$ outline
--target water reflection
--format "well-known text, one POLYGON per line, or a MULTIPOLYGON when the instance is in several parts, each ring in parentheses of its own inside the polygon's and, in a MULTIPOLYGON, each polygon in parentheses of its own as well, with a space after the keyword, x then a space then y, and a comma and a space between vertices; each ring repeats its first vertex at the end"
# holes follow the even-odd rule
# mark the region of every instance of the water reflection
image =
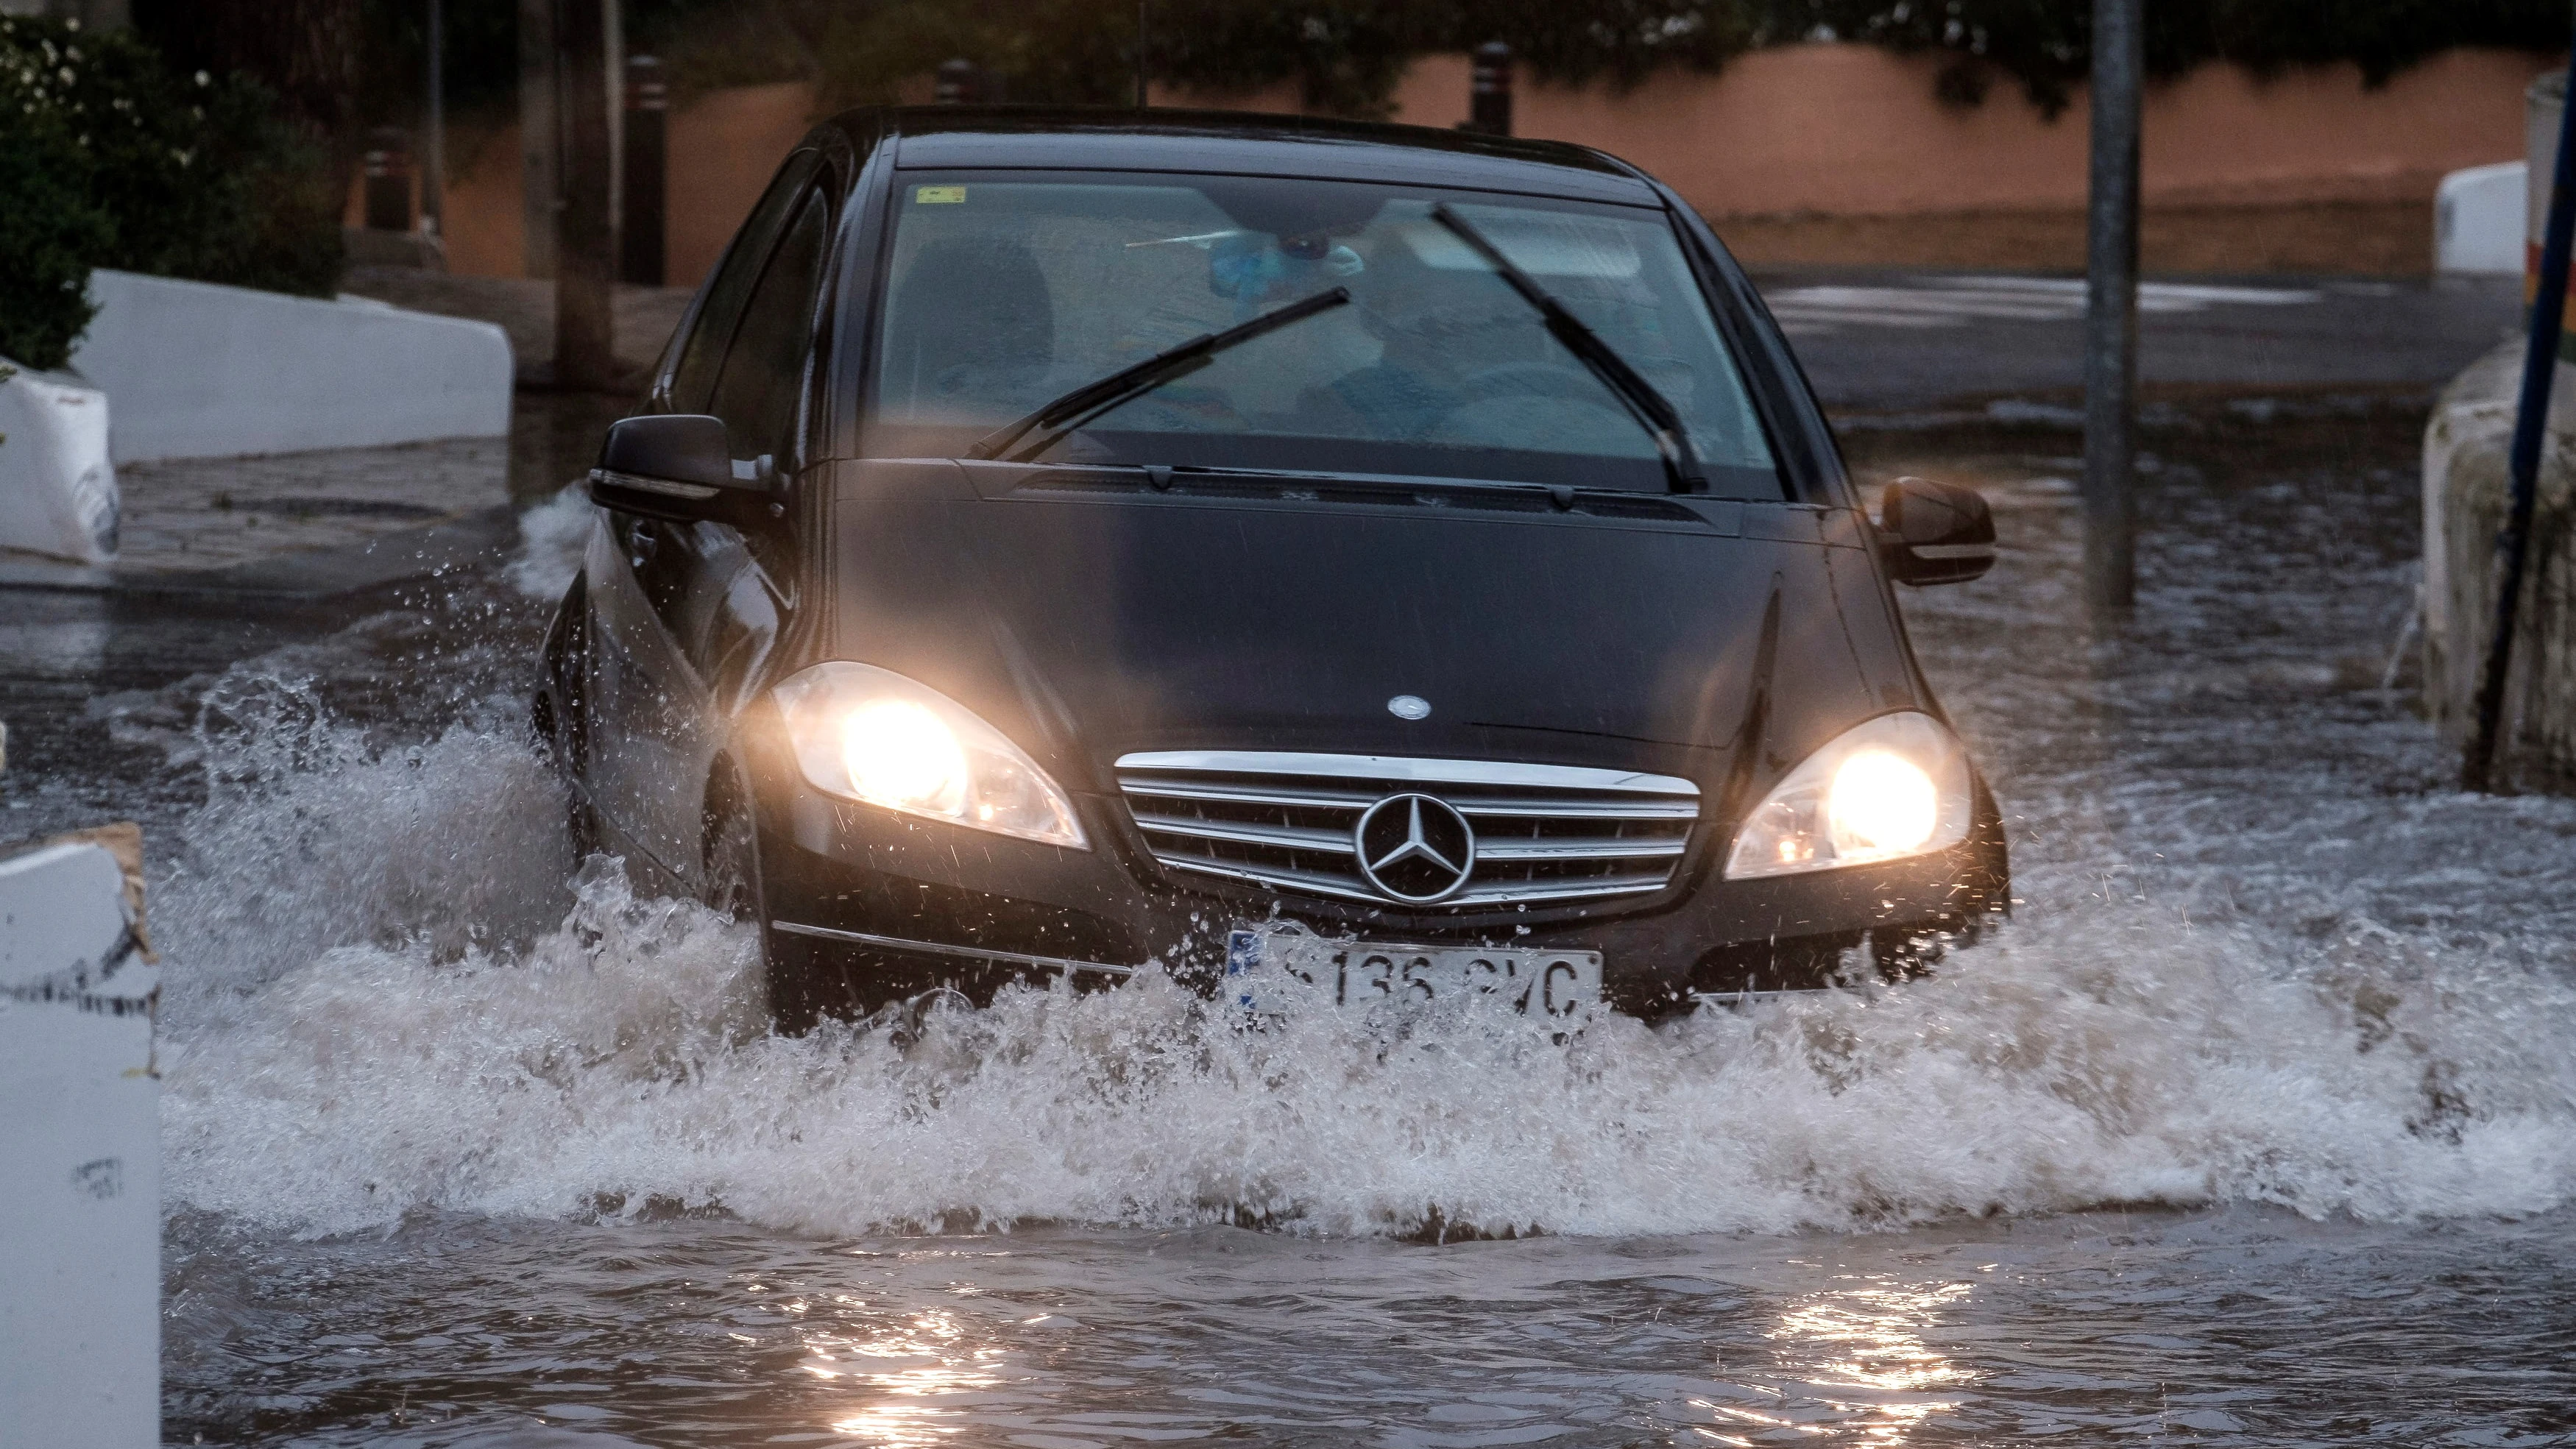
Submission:
POLYGON ((815 1358, 801 1366, 821 1379, 848 1379, 861 1395, 876 1400, 853 1412, 839 1413, 828 1426, 837 1433, 891 1449, 933 1444, 966 1428, 964 1410, 1002 1380, 982 1364, 1003 1356, 998 1347, 962 1347, 965 1330, 952 1313, 932 1311, 917 1314, 901 1327, 854 1340, 825 1334, 807 1340, 815 1358), (914 1360, 900 1368, 889 1363, 914 1360))
POLYGON ((1718 1442, 1747 1446, 1822 1437, 1888 1445, 1908 1443, 1935 1416, 1961 1409, 1964 1388, 1975 1377, 1929 1341, 1971 1300, 1971 1283, 1908 1283, 1892 1273, 1837 1274, 1832 1288, 1790 1296, 1758 1336, 1770 1345, 1778 1377, 1767 1382, 1739 1371, 1728 1375, 1739 1395, 1691 1399, 1689 1405, 1713 1417, 1703 1435, 1718 1442))

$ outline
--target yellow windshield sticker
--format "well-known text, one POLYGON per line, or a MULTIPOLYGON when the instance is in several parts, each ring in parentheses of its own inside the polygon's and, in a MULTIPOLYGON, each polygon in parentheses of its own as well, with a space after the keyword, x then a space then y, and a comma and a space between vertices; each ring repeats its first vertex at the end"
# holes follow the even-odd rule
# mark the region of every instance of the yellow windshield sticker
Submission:
POLYGON ((967 188, 962 185, 923 185, 916 189, 916 204, 963 203, 966 199, 967 188))

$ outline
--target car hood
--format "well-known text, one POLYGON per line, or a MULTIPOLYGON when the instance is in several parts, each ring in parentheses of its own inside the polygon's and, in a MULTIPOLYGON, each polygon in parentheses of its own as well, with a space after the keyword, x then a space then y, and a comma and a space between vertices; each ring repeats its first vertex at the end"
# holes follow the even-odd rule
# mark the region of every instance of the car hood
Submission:
POLYGON ((1140 475, 985 465, 844 465, 829 522, 831 629, 816 653, 882 664, 933 685, 992 720, 1077 788, 1102 788, 1108 762, 1131 750, 1290 750, 1590 764, 1682 774, 1710 788, 1775 777, 1852 722, 1893 709, 1929 706, 1851 514, 1808 507, 1581 493, 1566 506, 1543 490, 1321 485, 1306 480, 1188 479, 1157 490, 1140 475), (1389 701, 1408 694, 1431 705, 1427 718, 1399 719, 1389 701))

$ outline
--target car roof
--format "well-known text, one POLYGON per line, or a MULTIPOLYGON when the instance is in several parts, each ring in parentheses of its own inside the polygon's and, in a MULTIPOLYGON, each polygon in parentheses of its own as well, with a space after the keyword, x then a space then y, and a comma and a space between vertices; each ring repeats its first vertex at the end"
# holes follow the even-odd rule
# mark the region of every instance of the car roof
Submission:
POLYGON ((909 169, 1081 169, 1271 175, 1458 187, 1633 205, 1662 206, 1662 198, 1639 170, 1602 153, 1572 144, 1379 123, 1213 111, 951 105, 876 109, 847 113, 832 122, 861 142, 881 137, 894 140, 897 166, 909 169))

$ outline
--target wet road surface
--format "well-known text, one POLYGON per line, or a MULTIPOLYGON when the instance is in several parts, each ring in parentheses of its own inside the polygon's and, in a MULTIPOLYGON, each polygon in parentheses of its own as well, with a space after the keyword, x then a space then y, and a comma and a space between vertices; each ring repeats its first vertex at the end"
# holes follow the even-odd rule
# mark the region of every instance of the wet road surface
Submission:
MULTIPOLYGON (((2322 389, 2395 396, 2429 394, 2521 324, 2520 278, 2483 276, 2424 279, 2150 279, 2141 292, 2140 379, 2151 397, 2162 391, 2307 392, 2322 389)), ((1974 273, 1766 270, 1755 278, 1827 408, 1845 413, 1921 409, 1954 404, 1960 397, 2024 399, 2081 407, 2083 281, 1974 273)))
POLYGON ((1609 1020, 1562 1047, 1472 1016, 1384 1030, 1338 1018, 1245 1034, 1170 989, 1009 996, 994 1012, 933 1016, 906 1048, 876 1033, 778 1041, 747 1019, 742 934, 567 858, 555 798, 522 735, 526 675, 560 544, 480 574, 339 609, 134 619, 104 600, 9 601, 7 833, 140 813, 156 847, 154 928, 166 954, 167 1436, 171 1442, 482 1446, 1257 1443, 1473 1445, 1971 1441, 2553 1444, 2576 1439, 2576 802, 2460 796, 2449 757, 2383 676, 2411 588, 2416 415, 2363 400, 2174 410, 2152 430, 2137 620, 2101 634, 2075 608, 2074 434, 2036 420, 1852 433, 1856 466, 1976 482, 1996 503, 2007 552, 1987 581, 1905 596, 1916 643, 2010 818, 2021 902, 2013 925, 1927 981, 1646 1027, 1609 1020))

